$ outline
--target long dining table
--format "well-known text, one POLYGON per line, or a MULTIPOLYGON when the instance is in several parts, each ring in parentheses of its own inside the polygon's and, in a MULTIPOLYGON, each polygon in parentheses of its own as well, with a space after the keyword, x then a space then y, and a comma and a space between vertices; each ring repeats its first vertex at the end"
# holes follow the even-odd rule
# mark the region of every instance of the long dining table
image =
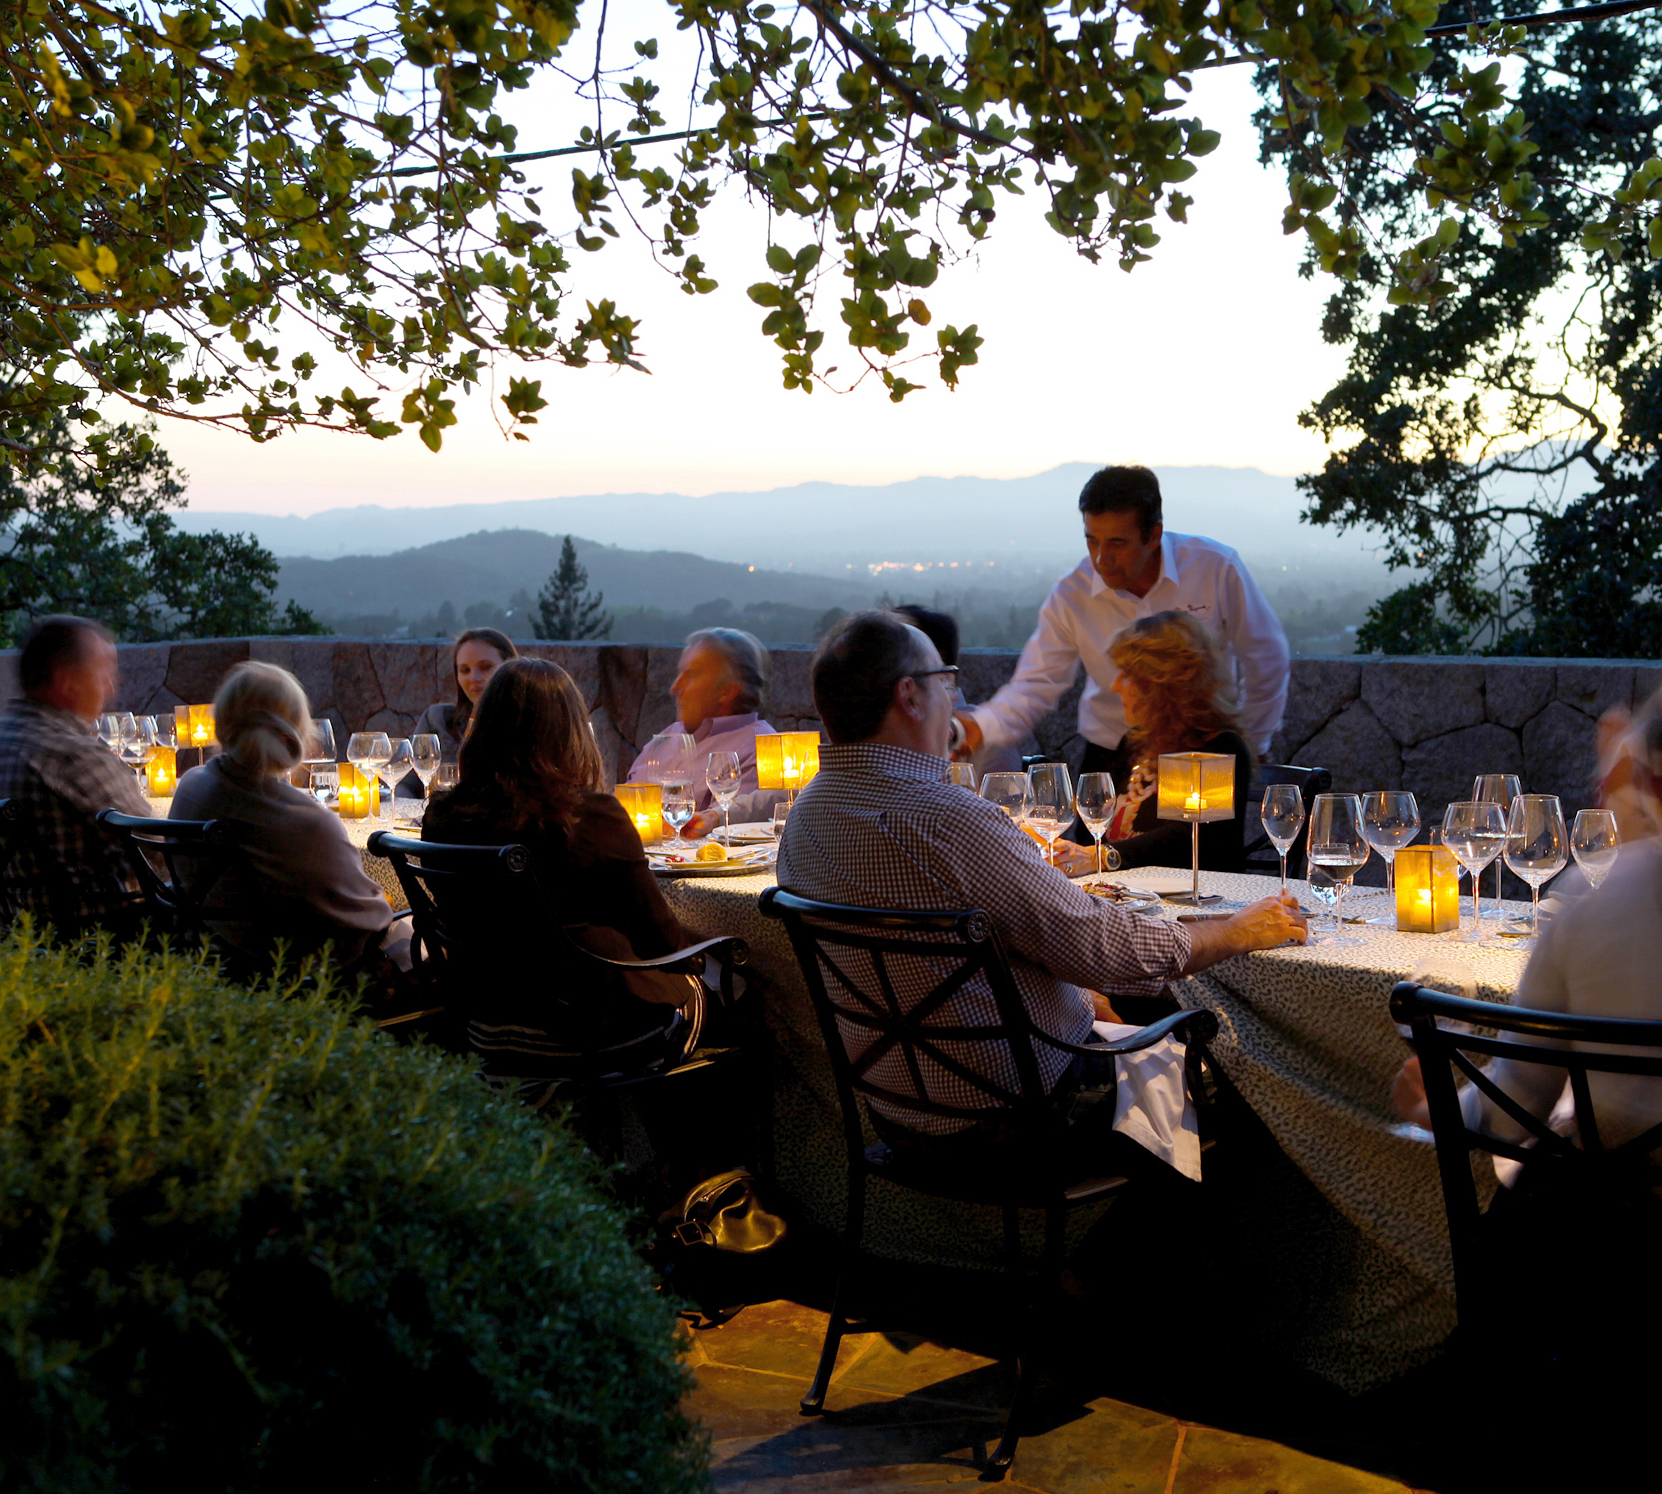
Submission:
MULTIPOLYGON (((1454 1324, 1453 1284, 1443 1206, 1430 1137, 1398 1122, 1389 1105, 1389 1083, 1410 1050, 1387 1012, 1391 986, 1409 975, 1455 984, 1482 999, 1505 1003, 1516 988, 1527 957, 1519 947, 1479 947, 1456 934, 1419 935, 1348 921, 1342 931, 1352 942, 1290 946, 1237 957, 1173 985, 1179 1003, 1216 1012, 1215 1062, 1273 1139, 1243 1175, 1221 1189, 1212 1227, 1229 1240, 1230 1279, 1220 1283, 1220 1311, 1250 1313, 1254 1304, 1281 1348, 1312 1371, 1353 1393, 1383 1382, 1431 1357, 1454 1324)), ((770 1039, 771 1130, 760 1165, 776 1188, 818 1225, 839 1229, 844 1201, 842 1130, 835 1088, 805 984, 781 925, 760 915, 756 900, 774 877, 763 874, 664 878, 666 897, 689 934, 739 934, 751 945, 746 977, 760 986, 770 1039)), ((993 1259, 1000 1242, 996 1215, 880 1187, 870 1201, 868 1248, 896 1259, 971 1267, 993 1259)), ((1224 911, 1279 890, 1275 878, 1205 874, 1205 889, 1222 895, 1224 911)), ((1187 872, 1149 869, 1120 873, 1116 881, 1172 889, 1187 872)), ((1357 899, 1358 913, 1379 913, 1384 898, 1357 899)), ((1290 886, 1307 908, 1317 908, 1305 882, 1290 886)), ((1176 917, 1181 909, 1164 901, 1153 916, 1176 917)))

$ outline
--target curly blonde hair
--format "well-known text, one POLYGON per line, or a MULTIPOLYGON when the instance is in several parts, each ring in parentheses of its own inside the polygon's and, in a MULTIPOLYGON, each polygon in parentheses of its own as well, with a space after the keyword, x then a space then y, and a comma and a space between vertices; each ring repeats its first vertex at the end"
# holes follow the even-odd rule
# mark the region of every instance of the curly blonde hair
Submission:
POLYGON ((1172 752, 1191 750, 1219 733, 1238 730, 1238 721, 1228 702, 1229 683, 1219 653, 1208 631, 1188 613, 1168 611, 1136 620, 1113 644, 1109 654, 1118 669, 1136 684, 1139 694, 1139 719, 1128 731, 1130 744, 1139 761, 1172 752))

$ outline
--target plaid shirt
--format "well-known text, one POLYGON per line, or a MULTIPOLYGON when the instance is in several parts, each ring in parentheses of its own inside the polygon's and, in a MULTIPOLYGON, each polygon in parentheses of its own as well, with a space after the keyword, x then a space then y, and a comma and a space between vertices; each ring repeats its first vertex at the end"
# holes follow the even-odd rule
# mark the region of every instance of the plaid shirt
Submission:
MULTIPOLYGON (((1044 860, 1039 848, 1000 809, 944 779, 944 760, 897 747, 864 743, 821 747, 821 771, 800 794, 786 826, 778 860, 778 883, 799 895, 826 902, 921 911, 982 909, 990 917, 1010 957, 1014 977, 1036 1027, 1063 1041, 1080 1044, 1090 1035, 1093 1010, 1087 991, 1153 996, 1180 972, 1191 950, 1187 927, 1130 913, 1089 895, 1044 860)), ((933 1019, 941 1025, 995 1025, 996 1003, 985 981, 974 981, 939 1008, 933 1019)), ((975 1108, 990 1103, 989 1097, 943 1068, 923 1063, 924 1099, 975 1108)), ((1013 1089, 1017 1076, 1006 1046, 977 1045, 963 1050, 962 1063, 1013 1089)), ((915 1130, 946 1135, 967 1123, 872 1102, 876 1113, 915 1130)), ((901 1002, 921 1000, 941 977, 922 959, 914 971, 895 972, 901 1002)), ((916 1095, 899 1050, 873 1065, 868 1077, 884 1087, 916 1095)), ((1072 1063, 1069 1054, 1036 1044, 1038 1068, 1048 1090, 1072 1063)), ((852 952, 849 972, 860 980, 870 972, 869 957, 852 952)), ((844 1028, 854 1057, 864 1050, 857 1030, 844 1028)))
POLYGON ((0 712, 0 797, 18 800, 27 815, 20 844, 3 871, 4 894, 13 911, 30 911, 39 922, 94 923, 128 900, 133 883, 121 846, 101 831, 93 818, 99 810, 112 807, 132 815, 149 815, 149 806, 137 787, 134 771, 103 746, 91 725, 68 711, 30 700, 16 700, 0 712))

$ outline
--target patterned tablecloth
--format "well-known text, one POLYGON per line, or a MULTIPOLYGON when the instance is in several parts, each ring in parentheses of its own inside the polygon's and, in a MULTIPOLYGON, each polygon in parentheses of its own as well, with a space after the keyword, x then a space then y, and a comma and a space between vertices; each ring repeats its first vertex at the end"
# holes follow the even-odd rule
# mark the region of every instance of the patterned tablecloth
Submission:
MULTIPOLYGON (((1321 1229, 1346 1237, 1320 1251, 1319 1284, 1300 1284, 1313 1306, 1291 1346, 1305 1365, 1353 1392, 1381 1382, 1428 1357, 1454 1325, 1452 1283, 1441 1195, 1429 1141, 1397 1125, 1388 1105, 1389 1083, 1409 1050, 1388 1016, 1391 985, 1432 962, 1472 981, 1481 999, 1507 1001, 1526 963, 1522 951, 1464 945, 1454 936, 1407 935, 1386 927, 1346 924, 1361 944, 1293 947, 1238 958, 1176 984, 1182 1004, 1210 1008, 1221 1020, 1214 1056, 1287 1155, 1327 1201, 1321 1229)), ((667 880, 664 890, 685 928, 699 935, 739 934, 751 943, 750 977, 763 982, 772 1044, 773 1133, 767 1165, 778 1186, 818 1223, 835 1230, 841 1221, 844 1197, 842 1147, 835 1090, 808 996, 782 928, 759 914, 755 900, 773 878, 760 876, 667 880)), ((990 1212, 968 1219, 961 1208, 878 1187, 868 1226, 869 1247, 884 1255, 956 1265, 986 1264, 998 1250, 997 1222, 990 1212)), ((1275 891, 1274 878, 1207 874, 1206 888, 1239 902, 1275 891)), ((1221 1220, 1219 1228, 1259 1228, 1297 1212, 1260 1195, 1257 1219, 1221 1220)), ((1296 1241, 1280 1264, 1289 1275, 1305 1271, 1296 1241)), ((1313 905, 1305 883, 1293 885, 1307 907, 1313 905)))

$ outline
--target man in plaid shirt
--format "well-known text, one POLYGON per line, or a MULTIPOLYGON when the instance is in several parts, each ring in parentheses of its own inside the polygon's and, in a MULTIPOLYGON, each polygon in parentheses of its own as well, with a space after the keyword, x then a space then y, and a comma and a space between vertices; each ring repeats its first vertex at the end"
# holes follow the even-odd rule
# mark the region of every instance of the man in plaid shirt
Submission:
MULTIPOLYGON (((797 799, 784 832, 778 862, 778 883, 794 893, 824 902, 912 910, 984 910, 997 928, 1034 1022, 1042 1031, 1074 1045, 1089 1042, 1094 1019, 1117 1020, 1102 993, 1153 996, 1175 978, 1248 951, 1305 939, 1305 920, 1293 898, 1269 897, 1225 919, 1187 924, 1148 919, 1091 896, 1066 879, 1002 810, 945 779, 957 670, 944 665, 928 637, 890 612, 863 612, 844 619, 822 644, 813 664, 813 696, 832 743, 821 748, 819 773, 797 799)), ((984 982, 972 982, 938 1010, 940 1025, 996 1025, 996 1004, 984 982)), ((922 1098, 966 1107, 985 1104, 985 1095, 938 1065, 924 1064, 922 1098)), ((872 1101, 876 1118, 941 1137, 968 1124, 872 1101)), ((872 1081, 904 1093, 917 1094, 899 1050, 872 1067, 872 1081)), ((1054 1090, 1074 1065, 1070 1055, 1039 1044, 1038 1063, 1047 1091, 1054 1090)), ((996 1070, 988 1076, 1009 1085, 1017 1078, 1007 1051, 980 1045, 965 1052, 996 1070)), ((921 999, 935 983, 922 959, 914 970, 896 976, 900 1001, 921 999)), ((1093 1083, 1095 1076, 1076 1069, 1068 1083, 1093 1083)))
POLYGON ((19 669, 24 698, 10 703, 0 715, 0 797, 18 801, 24 812, 19 847, 4 869, 4 891, 11 908, 67 930, 99 923, 132 903, 132 881, 119 845, 98 828, 94 816, 109 806, 137 816, 150 813, 132 771, 101 744, 95 730, 98 715, 114 697, 117 680, 116 650, 108 630, 86 619, 59 616, 39 620, 21 652, 19 669))

